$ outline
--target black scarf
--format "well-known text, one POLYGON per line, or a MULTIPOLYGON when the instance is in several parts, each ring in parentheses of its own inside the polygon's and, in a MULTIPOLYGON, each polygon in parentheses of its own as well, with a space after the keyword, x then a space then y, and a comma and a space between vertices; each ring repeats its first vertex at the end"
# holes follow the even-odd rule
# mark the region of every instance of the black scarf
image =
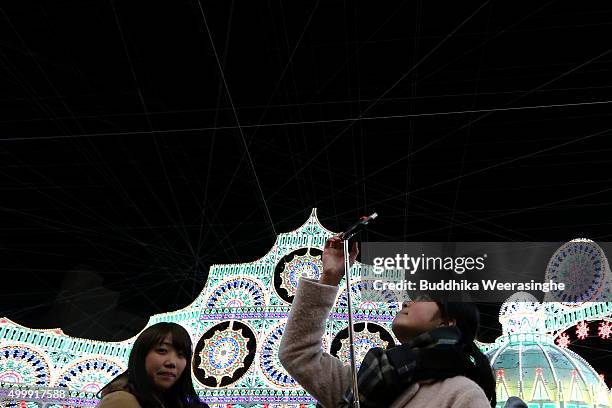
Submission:
MULTIPOLYGON (((410 385, 423 380, 438 380, 465 374, 473 364, 464 350, 465 346, 461 341, 461 332, 456 328, 451 326, 438 328, 422 334, 402 345, 386 350, 379 348, 370 349, 364 358, 358 372, 358 384, 360 404, 363 408, 389 407, 410 385)), ((350 385, 339 404, 339 408, 349 408, 354 397, 350 385)))

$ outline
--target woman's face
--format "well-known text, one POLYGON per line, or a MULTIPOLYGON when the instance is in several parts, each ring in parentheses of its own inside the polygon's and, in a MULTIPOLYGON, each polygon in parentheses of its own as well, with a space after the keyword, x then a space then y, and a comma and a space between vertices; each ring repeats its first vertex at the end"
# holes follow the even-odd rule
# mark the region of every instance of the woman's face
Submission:
POLYGON ((186 366, 186 357, 183 352, 176 350, 172 344, 172 334, 169 333, 162 341, 161 343, 150 350, 145 359, 145 369, 147 374, 157 388, 163 392, 171 388, 182 374, 186 366))
POLYGON ((393 332, 401 343, 403 343, 421 334, 440 326, 443 322, 439 308, 435 302, 429 301, 407 301, 402 303, 402 309, 398 312, 393 321, 392 326, 393 332))

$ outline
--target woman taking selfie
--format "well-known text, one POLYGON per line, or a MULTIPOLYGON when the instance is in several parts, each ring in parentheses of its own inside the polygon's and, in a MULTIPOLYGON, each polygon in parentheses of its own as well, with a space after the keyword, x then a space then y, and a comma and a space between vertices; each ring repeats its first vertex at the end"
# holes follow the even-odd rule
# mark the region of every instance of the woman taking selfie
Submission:
MULTIPOLYGON (((359 399, 362 408, 382 407, 487 408, 495 406, 495 381, 488 360, 473 342, 480 322, 478 311, 473 303, 439 302, 422 299, 414 302, 405 302, 393 321, 392 330, 402 345, 386 350, 374 348, 367 353, 358 371, 359 399)), ((335 357, 323 352, 321 339, 325 331, 325 323, 337 295, 338 285, 344 274, 344 261, 341 237, 335 236, 327 241, 323 253, 323 271, 318 282, 302 278, 299 283, 279 350, 280 361, 291 376, 325 408, 348 407, 353 399, 350 387, 351 369, 335 357)), ((350 263, 354 262, 359 251, 354 244, 350 254, 350 263)))

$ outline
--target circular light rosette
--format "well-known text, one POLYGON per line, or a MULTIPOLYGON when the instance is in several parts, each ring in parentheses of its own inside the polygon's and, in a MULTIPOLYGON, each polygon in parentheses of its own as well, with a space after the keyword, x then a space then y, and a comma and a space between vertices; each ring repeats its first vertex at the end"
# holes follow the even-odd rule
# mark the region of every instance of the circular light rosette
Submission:
POLYGON ((248 352, 247 345, 248 339, 243 336, 239 330, 229 329, 215 332, 212 337, 208 340, 203 348, 200 352, 201 361, 199 367, 205 371, 207 375, 215 378, 217 382, 221 382, 223 377, 230 377, 239 369, 244 367, 244 360, 248 352))
POLYGON ((564 283, 566 288, 562 291, 551 291, 545 300, 550 301, 560 301, 564 306, 577 307, 585 302, 596 301, 601 297, 604 284, 609 269, 607 260, 600 247, 592 241, 584 239, 575 239, 561 246, 552 256, 546 271, 546 281, 551 280, 558 283, 564 283))
MULTIPOLYGON (((378 333, 372 333, 366 330, 355 333, 355 343, 354 343, 356 363, 358 369, 361 363, 361 362, 369 350, 373 348, 378 347, 385 349, 387 348, 389 342, 382 339, 378 333)), ((340 349, 338 352, 338 358, 346 364, 350 364, 350 346, 349 339, 340 339, 341 345, 340 349)))
POLYGON ((309 252, 304 255, 295 255, 291 261, 285 263, 285 265, 281 273, 281 288, 285 289, 290 296, 294 296, 296 292, 298 282, 301 277, 311 278, 316 280, 319 279, 322 268, 321 256, 312 256, 309 252))

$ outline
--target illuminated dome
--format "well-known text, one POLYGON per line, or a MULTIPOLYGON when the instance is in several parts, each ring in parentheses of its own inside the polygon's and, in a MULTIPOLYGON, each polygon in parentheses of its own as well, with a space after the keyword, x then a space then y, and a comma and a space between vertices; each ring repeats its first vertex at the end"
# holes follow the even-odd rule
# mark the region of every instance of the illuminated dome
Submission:
POLYGON ((576 407, 584 406, 611 407, 609 399, 609 392, 603 380, 587 362, 575 353, 554 344, 551 336, 535 336, 523 341, 509 342, 502 346, 487 353, 495 373, 497 384, 496 392, 498 402, 503 403, 510 396, 518 396, 528 403, 538 404, 542 407, 569 407, 571 403, 576 407))
POLYGON ((503 335, 496 340, 494 347, 486 352, 496 376, 496 391, 498 404, 500 408, 510 396, 518 396, 532 407, 552 408, 563 407, 612 407, 609 391, 604 381, 592 367, 582 358, 572 351, 555 344, 553 335, 549 334, 545 328, 546 318, 546 310, 531 294, 520 292, 513 295, 504 302, 500 310, 500 321, 502 325, 503 335))

